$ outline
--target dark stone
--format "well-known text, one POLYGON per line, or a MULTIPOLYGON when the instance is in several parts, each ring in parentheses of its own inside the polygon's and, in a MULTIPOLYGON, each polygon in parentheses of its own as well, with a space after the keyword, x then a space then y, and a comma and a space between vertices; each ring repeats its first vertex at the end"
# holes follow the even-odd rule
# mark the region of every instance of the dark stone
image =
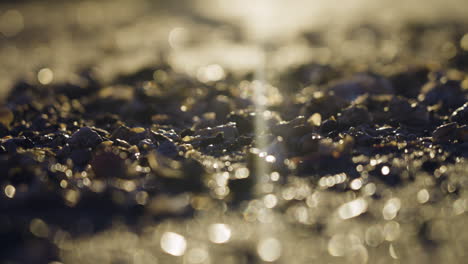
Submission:
POLYGON ((424 97, 423 103, 430 105, 434 105, 441 102, 444 112, 458 108, 466 102, 465 96, 463 91, 458 81, 449 80, 445 82, 437 81, 433 81, 426 84, 422 89, 421 93, 424 97))
POLYGON ((336 120, 334 119, 328 119, 324 121, 323 121, 321 125, 320 130, 323 133, 328 133, 334 130, 338 127, 338 124, 336 120))
POLYGON ((453 122, 454 123, 450 123, 437 127, 432 134, 432 140, 437 143, 446 143, 455 139, 457 134, 457 124, 453 122))
POLYGON ((239 112, 241 113, 233 113, 229 114, 227 118, 228 122, 234 122, 240 134, 245 134, 252 133, 254 128, 254 123, 255 113, 239 112))
POLYGON ((4 124, 0 123, 0 138, 7 136, 9 134, 9 130, 4 124))
POLYGON ((365 94, 393 94, 394 92, 393 88, 391 84, 388 80, 383 77, 373 74, 362 73, 355 75, 351 78, 339 81, 330 87, 328 91, 332 91, 334 95, 344 99, 348 101, 352 101, 358 97, 365 94))
POLYGON ((359 105, 355 105, 357 106, 351 106, 343 110, 338 116, 337 121, 340 126, 357 126, 359 125, 368 123, 372 121, 372 116, 369 112, 366 107, 359 105))
POLYGON ((115 145, 120 146, 126 148, 130 148, 131 146, 128 142, 122 139, 118 139, 118 138, 114 140, 115 144, 115 145))
POLYGON ((194 135, 194 130, 190 129, 186 129, 184 130, 180 133, 180 137, 182 138, 186 136, 190 136, 194 135))
POLYGON ((321 137, 321 136, 315 133, 305 134, 299 141, 299 144, 298 149, 300 149, 301 153, 317 152, 319 144, 321 137))
POLYGON ((103 140, 100 135, 93 130, 89 127, 82 127, 72 135, 68 142, 72 148, 92 148, 96 146, 102 142, 103 140))
POLYGON ((220 144, 224 142, 224 137, 222 133, 218 133, 216 136, 210 137, 205 137, 200 140, 200 147, 206 147, 213 144, 213 145, 220 144))
POLYGON ((119 155, 112 152, 107 151, 103 151, 96 154, 93 158, 90 163, 95 174, 99 178, 114 178, 112 177, 121 178, 125 178, 127 170, 124 161, 119 155))
POLYGON ((389 78, 395 90, 396 94, 401 95, 405 97, 412 98, 416 98, 420 91, 422 86, 426 83, 428 79, 429 69, 425 67, 414 67, 402 72, 396 74, 389 78))
POLYGON ((81 148, 77 149, 73 149, 70 154, 70 157, 73 162, 74 165, 81 166, 88 164, 92 157, 91 152, 89 149, 84 149, 81 148))
POLYGON ((462 142, 468 142, 468 126, 466 125, 462 126, 457 129, 457 134, 458 140, 460 140, 462 142))
POLYGON ((158 148, 157 147, 157 152, 162 155, 171 158, 176 158, 174 157, 178 156, 178 149, 177 147, 172 140, 166 140, 161 142, 160 141, 158 148))
POLYGON ((452 122, 456 122, 461 125, 467 125, 468 123, 468 103, 465 103, 465 104, 454 111, 451 116, 450 119, 452 122))
POLYGON ((414 106, 411 105, 410 101, 402 97, 394 97, 390 102, 389 107, 390 117, 397 122, 406 124, 411 125, 424 125, 428 124, 430 120, 429 113, 424 105, 418 104, 414 106))

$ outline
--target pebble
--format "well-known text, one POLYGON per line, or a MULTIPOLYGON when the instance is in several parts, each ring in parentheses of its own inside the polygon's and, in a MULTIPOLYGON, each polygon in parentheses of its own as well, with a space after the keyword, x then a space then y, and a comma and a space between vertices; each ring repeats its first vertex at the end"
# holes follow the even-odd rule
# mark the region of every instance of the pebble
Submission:
POLYGON ((172 159, 178 156, 178 149, 177 147, 172 140, 166 140, 161 142, 160 142, 158 147, 157 148, 157 152, 162 155, 169 158, 173 158, 172 159))
POLYGON ((428 78, 429 70, 426 66, 417 66, 415 67, 411 67, 390 77, 391 82, 396 94, 401 95, 408 98, 417 98, 418 95, 423 85, 427 82, 428 78))
POLYGON ((339 81, 328 89, 333 92, 333 94, 348 101, 352 101, 362 95, 367 94, 393 94, 394 92, 391 82, 383 77, 374 74, 360 73, 362 74, 357 74, 352 77, 351 78, 339 81))
POLYGON ((237 129, 236 123, 232 122, 229 122, 229 123, 222 125, 214 127, 210 127, 196 131, 195 134, 196 136, 207 137, 211 137, 215 136, 220 133, 222 133, 224 138, 227 139, 234 139, 238 137, 239 133, 237 129))
POLYGON ((72 135, 70 139, 68 141, 71 147, 80 148, 92 148, 96 146, 103 141, 102 137, 99 134, 89 127, 82 127, 72 135))
POLYGON ((456 138, 457 132, 457 124, 453 122, 451 123, 445 124, 438 127, 433 131, 432 136, 432 140, 437 143, 447 143, 452 140, 456 138))
POLYGON ((443 110, 447 110, 454 109, 458 108, 466 102, 465 96, 462 90, 458 81, 449 80, 444 83, 439 81, 433 81, 426 83, 422 89, 421 94, 423 97, 423 103, 430 105, 434 105, 438 103, 442 103, 443 110))
POLYGON ((359 105, 354 105, 356 106, 351 106, 345 109, 338 115, 337 120, 338 124, 341 126, 355 126, 368 123, 372 121, 372 116, 369 112, 365 106, 359 105))
POLYGON ((467 125, 468 123, 468 102, 463 105, 455 110, 452 114, 450 118, 450 119, 452 122, 456 122, 461 125, 467 125))
POLYGON ((77 148, 79 149, 73 149, 70 154, 70 157, 73 162, 74 165, 81 166, 88 164, 92 157, 91 152, 89 149, 77 148))
POLYGON ((311 134, 307 134, 302 137, 299 142, 299 148, 301 152, 302 153, 306 153, 319 151, 318 150, 319 143, 322 137, 318 134, 314 133, 309 133, 311 134))
POLYGON ((234 122, 240 134, 244 134, 253 133, 253 132, 255 113, 251 113, 244 111, 240 111, 238 112, 234 112, 230 113, 227 117, 228 122, 234 122))
POLYGON ((96 153, 90 162, 92 168, 97 178, 114 178, 112 177, 121 178, 125 178, 127 174, 127 169, 125 165, 124 160, 117 154, 111 151, 106 150, 96 153))
POLYGON ((417 126, 425 125, 430 122, 430 118, 429 113, 424 105, 417 104, 413 106, 409 100, 405 98, 401 97, 394 97, 390 102, 389 107, 390 117, 394 120, 401 123, 414 125, 417 126))
POLYGON ((458 139, 462 142, 468 142, 468 127, 467 125, 463 125, 457 129, 457 135, 458 139))

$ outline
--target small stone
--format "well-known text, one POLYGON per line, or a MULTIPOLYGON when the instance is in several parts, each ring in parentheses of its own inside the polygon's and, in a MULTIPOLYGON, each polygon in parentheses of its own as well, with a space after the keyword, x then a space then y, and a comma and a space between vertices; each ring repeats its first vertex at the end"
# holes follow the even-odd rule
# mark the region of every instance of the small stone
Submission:
POLYGON ((210 127, 196 131, 195 135, 202 136, 211 137, 215 136, 220 133, 222 133, 224 138, 227 139, 234 139, 238 137, 239 135, 236 125, 237 124, 233 122, 229 122, 229 123, 219 126, 211 128, 212 127, 210 127))
POLYGON ((318 149, 319 144, 321 137, 319 134, 313 133, 309 133, 311 134, 307 134, 300 139, 299 144, 299 149, 300 149, 302 153, 316 152, 318 149))
POLYGON ((320 129, 321 132, 324 133, 328 133, 336 129, 338 125, 338 124, 335 118, 333 117, 330 118, 322 122, 320 129))
POLYGON ((396 121, 402 123, 410 125, 423 125, 427 124, 430 120, 429 119, 429 113, 424 105, 419 104, 413 105, 406 98, 400 97, 394 97, 390 102, 389 106, 389 110, 391 118, 396 121))
POLYGON ((119 155, 114 153, 110 151, 103 151, 96 154, 90 163, 93 170, 96 176, 100 178, 110 178, 114 177, 119 178, 124 178, 127 170, 123 159, 119 155))
POLYGON ((73 164, 79 166, 83 166, 87 164, 91 159, 91 152, 89 149, 85 149, 79 148, 81 149, 75 149, 71 151, 70 157, 73 162, 73 164))
POLYGON ((306 122, 306 120, 304 116, 299 116, 294 119, 289 121, 284 121, 277 124, 272 127, 271 128, 271 132, 275 135, 281 136, 281 137, 285 138, 293 136, 298 137, 302 136, 303 135, 308 132, 308 128, 305 126, 306 122))
POLYGON ((356 75, 349 79, 339 81, 329 88, 335 95, 346 100, 351 101, 362 95, 367 94, 393 94, 394 91, 390 81, 389 81, 383 77, 373 74, 366 74, 362 73, 356 75))
POLYGON ((234 122, 236 125, 240 134, 243 134, 252 133, 254 129, 254 123, 255 113, 251 113, 240 111, 242 112, 236 113, 232 113, 228 115, 227 120, 230 122, 234 122))
POLYGON ((202 147, 206 147, 213 144, 214 145, 218 144, 222 144, 224 141, 224 137, 222 133, 218 133, 216 136, 212 137, 204 137, 199 140, 199 145, 202 147))
POLYGON ((167 140, 160 142, 158 148, 157 147, 157 152, 162 155, 169 158, 175 158, 178 154, 178 149, 177 147, 172 140, 167 140))
POLYGON ((130 128, 124 125, 121 125, 121 126, 114 130, 111 136, 112 139, 120 139, 124 140, 128 142, 129 139, 132 134, 130 128))
POLYGON ((210 109, 216 113, 216 119, 220 121, 225 121, 227 116, 234 108, 233 104, 227 96, 223 95, 217 95, 210 103, 210 109))
POLYGON ((138 144, 138 146, 139 150, 144 151, 151 149, 154 149, 158 147, 156 143, 156 145, 149 139, 142 139, 138 144))
POLYGON ((391 81, 396 93, 403 96, 410 98, 416 98, 420 91, 422 86, 427 82, 428 78, 429 68, 421 66, 411 67, 404 71, 396 74, 390 77, 390 81, 391 81))
POLYGON ((317 113, 321 115, 322 120, 331 116, 335 114, 345 107, 349 106, 350 101, 343 98, 339 96, 332 94, 325 93, 317 97, 313 98, 303 106, 300 112, 303 115, 308 116, 317 113))
POLYGON ((92 148, 96 146, 103 141, 103 140, 100 135, 93 130, 89 127, 82 127, 76 132, 72 135, 68 142, 69 143, 71 147, 80 148, 92 148))
POLYGON ((357 106, 351 106, 345 109, 341 112, 341 115, 338 115, 337 121, 340 126, 355 126, 371 122, 372 121, 372 117, 366 107, 359 105, 355 105, 357 106))
POLYGON ((117 139, 119 138, 115 139, 115 143, 118 147, 119 146, 126 148, 130 148, 131 146, 128 142, 122 139, 117 139))
POLYGON ((462 126, 457 129, 457 135, 458 139, 462 142, 468 142, 468 126, 466 125, 462 126))
POLYGON ((454 111, 451 116, 450 119, 452 122, 456 122, 461 125, 467 125, 468 123, 468 103, 465 103, 465 104, 454 111))
POLYGON ((440 143, 446 143, 454 139, 455 139, 457 131, 457 124, 453 122, 451 123, 445 124, 440 126, 435 129, 432 135, 432 138, 433 142, 440 143))
POLYGON ((12 111, 9 108, 5 107, 0 107, 0 124, 4 125, 5 127, 9 127, 9 126, 14 119, 14 115, 12 111))
POLYGON ((8 135, 9 134, 9 130, 7 126, 6 126, 2 123, 0 123, 0 138, 2 138, 8 135))
POLYGON ((20 147, 26 149, 32 148, 34 147, 34 143, 29 139, 23 136, 19 136, 21 137, 11 138, 6 140, 3 144, 5 148, 8 152, 15 153, 18 147, 20 147))
POLYGON ((428 105, 433 105, 441 103, 444 110, 454 109, 459 107, 465 103, 465 96, 458 81, 449 80, 445 82, 435 81, 430 82, 425 85, 422 89, 421 93, 424 99, 423 102, 428 105))

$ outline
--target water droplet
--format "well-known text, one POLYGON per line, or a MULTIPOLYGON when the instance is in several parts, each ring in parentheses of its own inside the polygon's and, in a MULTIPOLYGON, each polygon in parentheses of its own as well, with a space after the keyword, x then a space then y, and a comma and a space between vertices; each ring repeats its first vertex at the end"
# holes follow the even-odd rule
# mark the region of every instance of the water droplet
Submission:
POLYGON ((267 194, 263 199, 264 203, 267 208, 274 208, 277 204, 278 200, 276 196, 272 194, 267 194))
POLYGON ((358 216, 363 213, 367 210, 367 203, 363 198, 359 198, 357 199, 352 201, 344 204, 339 207, 338 212, 340 218, 345 219, 349 219, 358 216))
POLYGON ((385 220, 391 220, 396 217, 397 214, 400 209, 401 205, 401 202, 399 198, 392 198, 388 200, 383 209, 382 213, 385 220))
POLYGON ((389 252, 390 256, 394 259, 398 259, 398 254, 397 256, 396 251, 393 245, 394 244, 390 244, 389 248, 389 252))
POLYGON ((386 223, 384 227, 383 233, 386 241, 393 241, 397 240, 400 234, 400 227, 399 223, 394 221, 389 221, 391 222, 386 223))
POLYGON ((208 82, 213 82, 218 81, 224 78, 225 77, 225 73, 223 69, 220 65, 216 64, 212 64, 204 67, 202 67, 198 70, 197 75, 198 80, 205 83, 208 82))
POLYGON ((428 193, 427 189, 424 189, 420 190, 417 194, 417 198, 418 202, 422 204, 428 202, 430 197, 429 192, 428 193))
POLYGON ((176 256, 181 256, 185 253, 186 249, 187 246, 185 237, 179 234, 172 232, 165 232, 161 238, 160 243, 162 250, 169 254, 176 256))
POLYGON ((1 33, 7 37, 12 37, 19 33, 23 30, 24 26, 24 19, 22 14, 18 11, 13 9, 14 10, 9 10, 4 13, 0 17, 0 33, 1 33))
POLYGON ((207 251, 205 249, 201 248, 194 248, 190 250, 189 250, 187 254, 187 259, 189 263, 195 263, 193 264, 203 263, 207 260, 209 256, 207 251))
POLYGON ((460 43, 460 47, 466 51, 468 51, 468 33, 466 34, 461 38, 460 43))
POLYGON ((239 179, 243 179, 248 177, 250 173, 249 169, 247 168, 240 168, 235 171, 235 178, 239 179))
POLYGON ((37 78, 40 83, 44 85, 48 85, 49 84, 53 81, 54 77, 54 74, 52 70, 48 68, 44 68, 38 71, 37 78))
POLYGON ((9 198, 13 198, 16 192, 16 191, 15 187, 11 185, 7 185, 4 190, 5 195, 9 198))
POLYGON ((354 179, 350 184, 351 189, 355 190, 359 190, 362 186, 362 180, 360 179, 354 179))
POLYGON ((383 175, 388 175, 390 172, 390 168, 387 166, 383 166, 381 169, 382 176, 383 175))
POLYGON ((275 238, 267 238, 262 240, 258 243, 257 250, 257 251, 261 259, 267 262, 271 262, 275 261, 280 258, 282 251, 281 253, 282 248, 281 243, 275 238))
POLYGON ((32 234, 38 237, 43 237, 43 238, 47 237, 49 233, 49 229, 47 224, 43 221, 41 219, 35 218, 30 223, 29 229, 32 234))
POLYGON ((280 177, 280 174, 277 172, 272 172, 270 175, 270 179, 273 181, 278 181, 280 177))
POLYGON ((383 242, 384 238, 382 233, 382 229, 379 225, 375 225, 370 227, 366 230, 365 236, 365 240, 368 245, 372 247, 376 247, 380 245, 383 242))
POLYGON ((188 38, 188 33, 186 29, 182 27, 176 27, 170 31, 168 38, 169 45, 173 48, 175 49, 181 47, 185 43, 188 38))
POLYGON ((329 241, 328 246, 328 251, 331 256, 339 257, 344 255, 347 247, 346 238, 346 236, 342 234, 336 234, 338 235, 334 235, 329 241))
POLYGON ((219 224, 214 224, 210 225, 209 230, 209 239, 214 243, 215 243, 219 244, 228 242, 231 236, 231 230, 229 226, 225 224, 223 224, 217 223, 219 224))
POLYGON ((271 155, 267 155, 265 158, 266 162, 273 163, 277 160, 276 159, 275 157, 271 155))

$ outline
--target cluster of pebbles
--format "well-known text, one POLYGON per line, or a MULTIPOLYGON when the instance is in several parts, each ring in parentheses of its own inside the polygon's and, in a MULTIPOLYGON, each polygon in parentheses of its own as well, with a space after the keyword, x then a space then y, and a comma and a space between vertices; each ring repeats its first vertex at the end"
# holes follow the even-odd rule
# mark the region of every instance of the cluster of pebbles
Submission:
POLYGON ((258 84, 251 74, 240 76, 228 72, 221 80, 204 82, 173 70, 169 64, 162 63, 131 74, 119 76, 111 83, 102 84, 91 70, 84 70, 67 83, 42 84, 31 80, 16 82, 0 111, 0 238, 0 256, 12 263, 47 263, 64 260, 68 263, 168 263, 181 256, 188 263, 217 263, 226 258, 231 263, 254 263, 258 261, 290 263, 307 263, 311 261, 367 263, 393 263, 400 259, 419 264, 434 257, 435 263, 448 258, 450 263, 462 263, 468 234, 462 230, 468 209, 468 184, 466 159, 468 155, 468 96, 467 51, 463 51, 446 64, 417 65, 391 74, 344 70, 338 67, 313 63, 298 66, 280 74, 278 88, 265 83, 266 96, 265 111, 259 111, 253 95, 258 84), (132 249, 128 254, 112 253, 132 249))

